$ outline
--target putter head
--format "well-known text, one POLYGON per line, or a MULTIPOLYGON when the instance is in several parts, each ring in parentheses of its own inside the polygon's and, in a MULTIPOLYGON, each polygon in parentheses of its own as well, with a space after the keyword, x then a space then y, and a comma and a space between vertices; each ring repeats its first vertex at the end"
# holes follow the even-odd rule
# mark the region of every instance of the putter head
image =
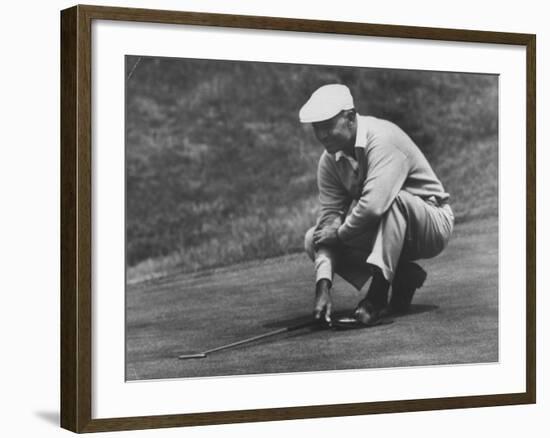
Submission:
POLYGON ((182 360, 189 359, 198 359, 205 358, 207 357, 206 353, 192 353, 190 354, 186 354, 180 355, 179 354, 178 359, 182 360))

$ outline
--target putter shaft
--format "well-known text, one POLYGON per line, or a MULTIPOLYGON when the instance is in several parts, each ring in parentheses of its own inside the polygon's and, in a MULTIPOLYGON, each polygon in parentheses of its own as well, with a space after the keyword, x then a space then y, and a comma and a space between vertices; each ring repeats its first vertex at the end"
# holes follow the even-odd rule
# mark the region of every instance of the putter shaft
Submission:
POLYGON ((195 353, 179 355, 177 359, 186 359, 205 358, 208 354, 219 351, 224 350, 248 343, 255 341, 287 332, 293 331, 313 325, 319 323, 315 320, 311 320, 306 322, 268 332, 224 345, 207 350, 199 353, 195 353))

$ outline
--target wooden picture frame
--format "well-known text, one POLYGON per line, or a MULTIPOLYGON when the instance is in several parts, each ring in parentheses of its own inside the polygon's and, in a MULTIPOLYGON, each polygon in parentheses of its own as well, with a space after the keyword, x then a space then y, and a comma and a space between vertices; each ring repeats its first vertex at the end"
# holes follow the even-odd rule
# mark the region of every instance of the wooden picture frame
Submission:
POLYGON ((61 11, 61 427, 76 432, 91 432, 280 420, 343 416, 536 403, 536 303, 535 276, 536 254, 535 239, 536 219, 535 94, 536 88, 535 69, 536 35, 526 34, 310 20, 282 18, 87 6, 78 6, 61 11), (92 24, 93 20, 103 20, 284 31, 394 38, 400 38, 523 46, 526 50, 526 160, 526 277, 525 392, 451 397, 259 409, 110 418, 92 418, 92 210, 92 91, 91 87, 92 57, 92 24))

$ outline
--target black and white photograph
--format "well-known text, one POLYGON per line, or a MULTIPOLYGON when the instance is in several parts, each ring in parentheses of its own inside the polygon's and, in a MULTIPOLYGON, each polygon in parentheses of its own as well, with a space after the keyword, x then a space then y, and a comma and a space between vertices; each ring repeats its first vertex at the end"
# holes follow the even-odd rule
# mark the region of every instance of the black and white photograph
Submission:
POLYGON ((493 363, 499 361, 499 82, 498 74, 181 58, 132 55, 125 56, 125 243, 126 265, 125 317, 126 381, 205 377, 493 363))

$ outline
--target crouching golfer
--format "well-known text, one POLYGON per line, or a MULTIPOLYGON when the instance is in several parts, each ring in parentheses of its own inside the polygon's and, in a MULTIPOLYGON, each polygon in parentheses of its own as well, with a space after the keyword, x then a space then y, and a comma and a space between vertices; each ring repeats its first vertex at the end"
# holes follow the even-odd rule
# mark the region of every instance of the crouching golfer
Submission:
POLYGON ((314 262, 316 281, 314 317, 330 323, 331 310, 331 288, 335 272, 359 290, 372 276, 372 282, 365 297, 358 304, 353 317, 360 323, 373 326, 388 312, 406 312, 409 308, 414 292, 425 282, 426 272, 412 261, 437 256, 446 246, 453 231, 454 217, 448 201, 449 197, 423 154, 407 134, 392 122, 356 113, 349 89, 345 85, 331 84, 317 89, 300 110, 299 116, 302 123, 311 123, 316 137, 325 149, 319 161, 317 178, 321 211, 317 224, 305 234, 305 250, 314 262), (392 291, 389 299, 390 284, 392 291))

